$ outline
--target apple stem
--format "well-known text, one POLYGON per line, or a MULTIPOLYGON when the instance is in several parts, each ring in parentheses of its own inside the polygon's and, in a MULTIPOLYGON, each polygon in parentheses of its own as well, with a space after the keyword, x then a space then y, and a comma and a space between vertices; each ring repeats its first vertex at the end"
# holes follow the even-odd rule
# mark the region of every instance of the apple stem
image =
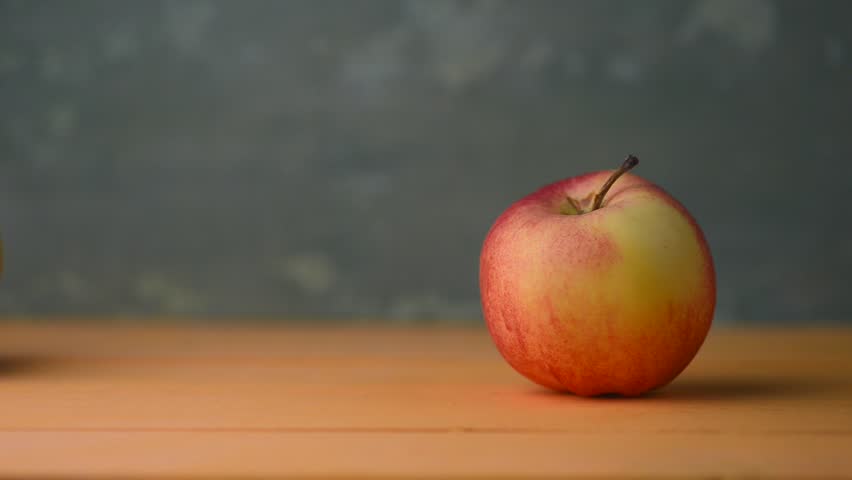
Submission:
POLYGON ((620 167, 612 174, 594 197, 593 205, 590 211, 598 210, 601 207, 604 197, 608 191, 620 176, 635 167, 639 163, 639 159, 633 155, 628 155, 620 167))

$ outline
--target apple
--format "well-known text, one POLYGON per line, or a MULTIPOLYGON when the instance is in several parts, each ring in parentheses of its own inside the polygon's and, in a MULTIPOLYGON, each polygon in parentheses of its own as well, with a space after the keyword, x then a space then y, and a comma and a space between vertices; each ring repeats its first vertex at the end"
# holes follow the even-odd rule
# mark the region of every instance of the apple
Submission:
POLYGON ((689 364, 699 350, 711 326, 716 299, 715 272, 710 250, 701 229, 686 208, 661 188, 627 171, 638 165, 637 157, 630 155, 618 170, 590 173, 552 183, 517 201, 498 217, 485 238, 481 253, 479 278, 483 313, 492 338, 502 356, 516 371, 542 386, 583 396, 610 394, 636 396, 669 383, 689 364))

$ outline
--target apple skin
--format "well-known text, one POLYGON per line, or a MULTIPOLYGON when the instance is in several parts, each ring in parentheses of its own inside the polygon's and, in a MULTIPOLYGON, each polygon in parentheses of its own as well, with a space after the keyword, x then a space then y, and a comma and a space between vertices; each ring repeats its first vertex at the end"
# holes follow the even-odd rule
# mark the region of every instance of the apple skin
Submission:
POLYGON ((703 233, 688 211, 663 189, 633 174, 625 174, 613 184, 599 210, 573 215, 561 213, 569 197, 581 200, 598 191, 612 172, 603 170, 549 184, 515 203, 495 221, 484 242, 480 259, 480 288, 483 313, 491 335, 501 355, 517 371, 534 382, 551 389, 586 396, 609 394, 636 396, 669 383, 690 363, 703 343, 711 325, 716 299, 715 273, 711 254, 703 233))

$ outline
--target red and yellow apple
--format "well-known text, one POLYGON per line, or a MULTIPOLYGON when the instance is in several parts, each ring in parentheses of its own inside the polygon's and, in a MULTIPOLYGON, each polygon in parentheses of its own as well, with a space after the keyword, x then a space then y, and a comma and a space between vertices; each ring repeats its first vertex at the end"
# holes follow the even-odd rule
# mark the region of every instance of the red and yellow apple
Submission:
POLYGON ((692 361, 710 329, 716 299, 715 276, 712 258, 702 231, 687 210, 663 189, 627 171, 639 162, 631 155, 618 170, 590 173, 550 184, 516 202, 495 221, 484 242, 480 259, 480 286, 483 311, 489 331, 500 353, 514 369, 539 385, 580 395, 619 394, 632 397, 669 383, 692 361))

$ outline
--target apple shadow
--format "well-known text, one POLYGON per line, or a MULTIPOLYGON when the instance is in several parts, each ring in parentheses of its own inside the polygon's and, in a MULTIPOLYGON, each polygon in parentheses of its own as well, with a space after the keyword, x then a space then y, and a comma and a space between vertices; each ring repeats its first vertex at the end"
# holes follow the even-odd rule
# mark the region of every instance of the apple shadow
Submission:
POLYGON ((743 378, 710 377, 708 378, 686 378, 677 380, 666 386, 645 395, 648 399, 661 399, 677 401, 731 401, 749 399, 760 399, 802 397, 830 392, 845 387, 830 380, 795 378, 772 379, 768 378, 743 378))
POLYGON ((0 380, 12 377, 37 375, 57 370, 62 364, 60 359, 42 355, 22 354, 2 354, 0 357, 0 380))
MULTIPOLYGON (((584 398, 593 401, 621 402, 674 401, 708 401, 713 402, 736 401, 751 399, 764 399, 798 397, 823 394, 841 389, 848 390, 849 386, 829 380, 796 378, 775 379, 755 377, 709 377, 705 378, 689 378, 677 379, 668 385, 641 395, 632 397, 616 394, 606 394, 584 398)), ((561 397, 582 398, 573 394, 553 391, 545 389, 537 389, 536 394, 553 398, 561 397)))

